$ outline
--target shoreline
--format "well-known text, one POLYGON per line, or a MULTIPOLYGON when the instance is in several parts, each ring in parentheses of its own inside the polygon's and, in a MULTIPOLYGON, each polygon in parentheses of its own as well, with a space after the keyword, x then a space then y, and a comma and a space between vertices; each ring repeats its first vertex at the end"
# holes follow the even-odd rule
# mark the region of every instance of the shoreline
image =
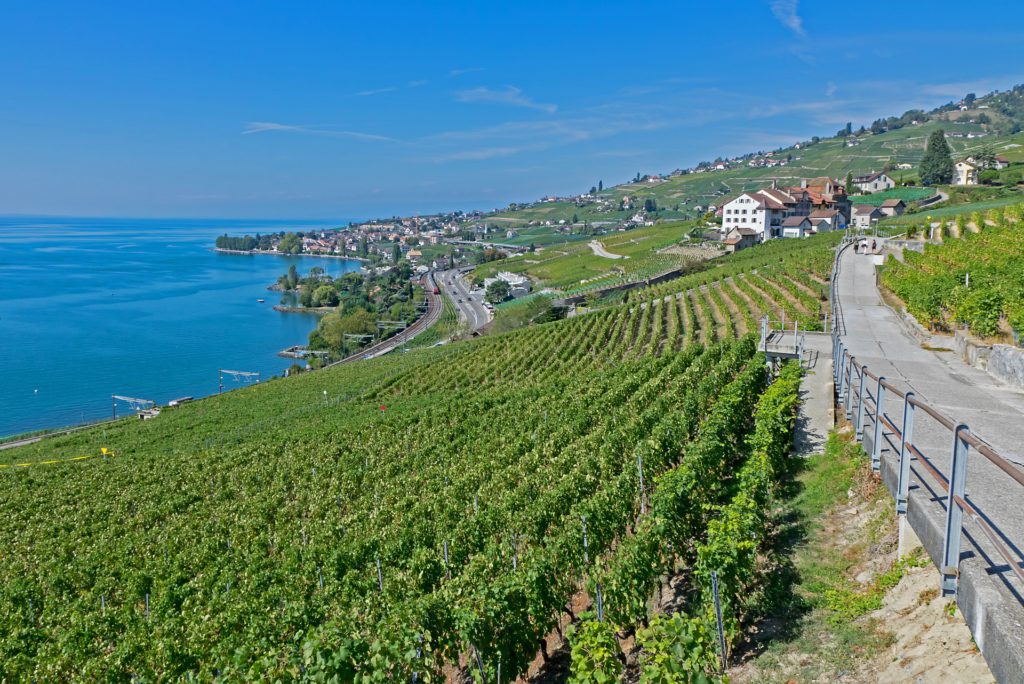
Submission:
POLYGON ((340 259, 369 263, 370 260, 362 257, 354 256, 328 254, 304 252, 297 254, 289 254, 276 251, 266 250, 235 250, 213 247, 212 251, 225 254, 248 255, 267 255, 287 257, 308 257, 317 258, 340 259))

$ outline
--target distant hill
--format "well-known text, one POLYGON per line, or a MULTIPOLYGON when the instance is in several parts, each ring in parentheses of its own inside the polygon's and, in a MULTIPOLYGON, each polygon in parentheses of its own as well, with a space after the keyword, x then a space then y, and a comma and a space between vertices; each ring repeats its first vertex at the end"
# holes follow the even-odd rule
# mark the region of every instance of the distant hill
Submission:
POLYGON ((537 202, 488 215, 483 220, 511 227, 537 221, 572 221, 597 223, 621 220, 644 206, 645 200, 652 199, 657 203, 659 218, 694 218, 698 207, 705 208, 739 192, 761 188, 776 180, 784 184, 792 184, 800 178, 827 176, 844 179, 848 172, 857 175, 886 168, 898 182, 917 180, 916 166, 921 158, 928 135, 937 128, 947 130, 954 155, 965 156, 986 146, 1012 161, 1024 161, 1024 85, 1018 85, 1007 91, 996 91, 980 97, 967 96, 959 102, 946 104, 929 112, 912 110, 899 117, 876 120, 873 125, 829 138, 815 138, 769 152, 751 153, 721 161, 730 167, 725 170, 703 170, 715 166, 714 162, 702 163, 699 168, 646 177, 605 189, 593 198, 562 198, 558 201, 537 202), (780 165, 767 166, 768 159, 780 165))

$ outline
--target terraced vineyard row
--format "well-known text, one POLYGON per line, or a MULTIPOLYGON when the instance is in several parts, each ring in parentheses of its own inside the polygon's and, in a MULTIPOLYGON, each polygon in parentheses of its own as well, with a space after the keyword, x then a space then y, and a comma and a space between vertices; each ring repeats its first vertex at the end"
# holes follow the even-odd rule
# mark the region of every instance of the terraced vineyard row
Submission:
POLYGON ((906 303, 908 309, 922 324, 941 329, 952 329, 963 324, 979 336, 1009 338, 1024 331, 1024 204, 954 219, 952 228, 961 238, 946 239, 942 245, 926 244, 923 254, 908 250, 904 251, 902 263, 891 256, 881 271, 881 283, 906 303), (965 226, 973 227, 977 232, 966 231, 965 226))
MULTIPOLYGON (((728 278, 656 293, 607 310, 466 343, 426 349, 272 382, 168 410, 155 421, 128 421, 4 452, 5 463, 33 464, 2 469, 4 562, 0 569, 0 679, 57 680, 311 678, 431 679, 467 658, 493 678, 500 663, 506 677, 525 671, 539 640, 556 625, 567 599, 594 577, 594 562, 611 563, 632 530, 645 530, 647 505, 662 516, 685 492, 694 475, 714 466, 719 484, 690 503, 725 504, 734 489, 731 469, 746 461, 755 408, 768 380, 751 336, 761 304, 797 298, 774 266, 775 252, 767 249, 763 261, 746 257, 747 273, 715 270, 728 278), (113 455, 74 463, 40 464, 56 456, 99 453, 103 447, 113 455), (718 465, 714 442, 735 446, 718 465)), ((687 517, 688 523, 660 529, 680 548, 704 537, 709 519, 687 517)), ((612 615, 629 615, 637 600, 611 590, 607 603, 612 615)))

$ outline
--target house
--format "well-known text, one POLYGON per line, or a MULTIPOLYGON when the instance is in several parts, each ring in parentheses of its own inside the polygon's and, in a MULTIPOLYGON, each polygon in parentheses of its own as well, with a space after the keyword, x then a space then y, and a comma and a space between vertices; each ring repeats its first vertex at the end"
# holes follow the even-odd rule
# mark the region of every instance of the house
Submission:
POLYGON ((529 294, 531 287, 531 283, 528 278, 519 274, 508 272, 499 272, 496 277, 484 279, 484 289, 494 282, 500 280, 504 281, 510 286, 510 296, 513 298, 519 298, 529 294))
POLYGON ((962 160, 955 163, 953 185, 963 186, 974 185, 978 185, 978 167, 967 160, 962 160))
POLYGON ((731 253, 754 246, 757 242, 758 233, 752 229, 746 228, 735 228, 728 232, 724 241, 725 249, 727 253, 731 253))
POLYGON ((895 164, 895 168, 899 170, 909 170, 913 168, 912 164, 905 162, 895 164))
MULTIPOLYGON (((1002 156, 995 156, 987 167, 991 169, 998 170, 1004 169, 1010 165, 1009 160, 1002 156)), ((970 164, 975 166, 979 171, 983 170, 983 164, 973 157, 967 157, 965 161, 970 164)))
POLYGON ((853 180, 853 185, 862 193, 872 193, 887 190, 895 187, 895 181, 883 172, 876 172, 856 177, 853 180))
POLYGON ((407 256, 409 259, 413 259, 420 258, 423 256, 421 251, 416 249, 412 249, 408 251, 407 256))
POLYGON ((878 207, 871 205, 859 204, 853 206, 852 224, 859 228, 869 228, 875 223, 880 220, 885 216, 878 207))
POLYGON ((812 225, 816 232, 825 232, 835 230, 845 230, 848 222, 845 215, 837 210, 819 209, 811 212, 808 217, 811 221, 812 225))
POLYGON ((791 216, 784 219, 781 226, 781 237, 786 238, 803 238, 810 234, 812 227, 811 220, 806 216, 791 216))
POLYGON ((900 216, 906 211, 906 203, 901 199, 895 198, 884 200, 878 209, 886 216, 900 216))

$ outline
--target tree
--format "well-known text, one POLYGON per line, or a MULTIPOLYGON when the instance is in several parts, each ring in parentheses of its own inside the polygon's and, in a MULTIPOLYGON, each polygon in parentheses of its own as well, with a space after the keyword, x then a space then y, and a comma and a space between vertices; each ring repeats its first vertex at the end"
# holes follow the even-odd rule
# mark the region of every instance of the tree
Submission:
POLYGON ((976 94, 972 92, 967 94, 964 99, 964 104, 969 107, 973 105, 976 99, 976 94))
POLYGON ((981 169, 985 170, 994 168, 996 164, 996 155, 993 149, 988 146, 984 146, 972 155, 974 163, 981 169))
POLYGON ((572 217, 572 224, 574 224, 578 223, 578 216, 575 212, 572 217))
POLYGON ((845 189, 847 194, 851 194, 854 190, 852 172, 848 172, 846 177, 845 184, 845 189))
POLYGON ((602 192, 603 190, 603 180, 599 180, 598 187, 598 192, 602 192))
POLYGON ((657 204, 656 199, 652 198, 647 198, 644 202, 644 210, 649 213, 657 211, 657 204))
POLYGON ((337 291, 332 286, 324 284, 318 287, 313 291, 312 298, 312 302, 313 306, 336 306, 339 301, 339 296, 337 291))
POLYGON ((289 266, 287 274, 287 289, 293 290, 298 286, 299 279, 296 266, 293 264, 289 266))
POLYGON ((302 252, 302 240, 300 236, 295 233, 286 233, 280 241, 278 245, 278 251, 283 253, 292 254, 298 254, 302 252))
POLYGON ((949 184, 953 179, 954 167, 951 155, 951 151, 942 129, 938 129, 929 136, 925 152, 920 164, 920 177, 923 185, 949 184))
POLYGON ((365 235, 362 235, 359 240, 357 254, 360 256, 365 258, 368 254, 368 249, 367 240, 365 235))
POLYGON ((849 122, 846 124, 845 131, 845 135, 849 137, 852 133, 852 124, 853 123, 849 122))
POLYGON ((536 250, 536 248, 535 243, 531 242, 529 246, 528 251, 533 254, 536 250))
POLYGON ((400 261, 401 257, 401 249, 399 244, 395 243, 392 250, 392 260, 396 263, 400 261))
POLYGON ((485 294, 487 301, 493 304, 498 304, 508 299, 511 293, 511 286, 505 281, 501 279, 496 279, 487 286, 485 294))
POLYGON ((1000 179, 1000 175, 998 171, 994 169, 986 169, 979 174, 979 182, 986 185, 990 185, 997 184, 1000 179))

